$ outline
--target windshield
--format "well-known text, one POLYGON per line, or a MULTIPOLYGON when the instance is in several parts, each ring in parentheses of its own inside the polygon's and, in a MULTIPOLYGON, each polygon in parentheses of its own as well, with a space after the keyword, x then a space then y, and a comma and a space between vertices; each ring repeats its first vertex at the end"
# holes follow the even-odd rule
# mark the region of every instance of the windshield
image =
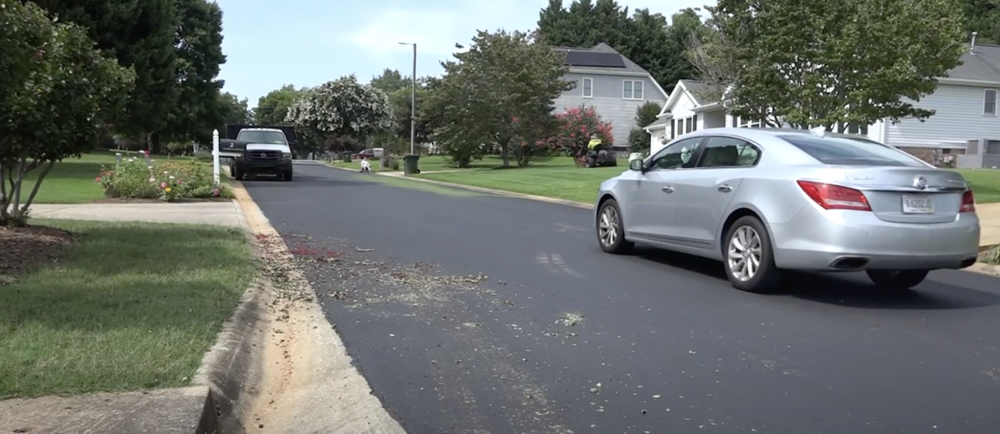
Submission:
POLYGON ((270 144, 278 144, 287 145, 286 139, 282 132, 278 131, 254 131, 242 130, 238 135, 238 140, 246 142, 270 144))
POLYGON ((780 138, 798 148, 824 164, 833 165, 863 165, 906 166, 923 167, 922 162, 914 157, 904 152, 877 142, 861 138, 849 137, 819 137, 802 134, 778 136, 780 138))

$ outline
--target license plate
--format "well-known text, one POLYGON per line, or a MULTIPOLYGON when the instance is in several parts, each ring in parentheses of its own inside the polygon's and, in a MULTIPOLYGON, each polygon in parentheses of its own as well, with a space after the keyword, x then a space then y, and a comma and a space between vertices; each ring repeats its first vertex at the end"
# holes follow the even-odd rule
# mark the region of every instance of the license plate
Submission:
POLYGON ((934 213, 933 203, 930 196, 903 195, 902 200, 902 211, 906 214, 929 214, 934 213))

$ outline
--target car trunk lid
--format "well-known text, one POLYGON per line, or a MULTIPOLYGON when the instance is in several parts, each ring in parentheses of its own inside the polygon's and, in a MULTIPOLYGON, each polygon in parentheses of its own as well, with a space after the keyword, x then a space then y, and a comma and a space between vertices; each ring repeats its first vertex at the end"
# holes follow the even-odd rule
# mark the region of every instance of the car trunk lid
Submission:
POLYGON ((930 167, 910 167, 873 166, 844 168, 848 183, 847 187, 856 188, 864 193, 874 214, 880 219, 887 222, 922 224, 944 223, 955 220, 960 210, 963 192, 968 188, 964 179, 959 173, 930 167))

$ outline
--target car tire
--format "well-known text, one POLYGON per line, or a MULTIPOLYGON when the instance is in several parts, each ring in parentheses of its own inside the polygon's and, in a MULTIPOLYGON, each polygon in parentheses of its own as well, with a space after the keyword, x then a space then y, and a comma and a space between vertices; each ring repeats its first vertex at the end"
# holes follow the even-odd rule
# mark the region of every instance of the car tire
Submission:
POLYGON ((601 204, 597 217, 596 226, 599 245, 604 252, 615 254, 624 254, 629 252, 634 247, 634 243, 625 239, 624 234, 624 227, 620 209, 616 201, 611 198, 601 204))
POLYGON ((930 270, 865 270, 872 282, 881 288, 896 291, 904 291, 909 290, 921 283, 925 279, 930 270))
POLYGON ((243 171, 236 167, 233 171, 233 175, 235 179, 235 180, 239 181, 243 180, 245 175, 243 171))
POLYGON ((592 157, 587 157, 587 166, 588 168, 592 168, 596 166, 596 158, 592 157))
POLYGON ((753 216, 744 216, 735 221, 726 233, 722 243, 723 262, 726 274, 733 286, 738 289, 749 292, 762 293, 772 290, 781 282, 781 271, 776 266, 774 262, 773 250, 767 229, 759 219, 753 216), (754 268, 753 263, 758 264, 754 268))
POLYGON ((288 182, 292 181, 293 177, 293 172, 291 171, 287 171, 283 173, 282 177, 284 181, 288 182))

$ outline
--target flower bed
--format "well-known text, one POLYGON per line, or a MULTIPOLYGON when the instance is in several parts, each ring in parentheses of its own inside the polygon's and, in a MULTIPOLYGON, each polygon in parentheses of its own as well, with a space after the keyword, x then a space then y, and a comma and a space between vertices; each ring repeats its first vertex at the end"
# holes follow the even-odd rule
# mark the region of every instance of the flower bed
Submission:
POLYGON ((212 171, 203 163, 195 161, 173 162, 164 162, 148 161, 144 159, 128 158, 109 170, 102 166, 102 170, 95 180, 102 185, 106 197, 131 199, 158 198, 164 201, 173 201, 181 199, 233 198, 233 192, 225 185, 214 186, 212 171))

